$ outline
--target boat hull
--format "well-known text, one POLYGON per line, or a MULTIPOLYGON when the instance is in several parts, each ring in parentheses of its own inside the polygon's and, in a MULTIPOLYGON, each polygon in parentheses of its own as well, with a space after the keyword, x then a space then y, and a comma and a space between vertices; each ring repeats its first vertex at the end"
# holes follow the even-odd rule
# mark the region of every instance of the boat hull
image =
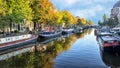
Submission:
POLYGON ((11 41, 9 45, 9 43, 7 44, 1 44, 0 47, 0 52, 2 52, 7 51, 12 49, 21 47, 31 44, 35 44, 37 41, 37 36, 31 38, 18 42, 20 41, 14 42, 12 43, 11 41))
POLYGON ((51 38, 56 37, 61 35, 61 32, 58 32, 54 33, 47 33, 49 34, 41 33, 39 34, 39 38, 51 38))
POLYGON ((114 46, 116 47, 112 46, 108 46, 110 47, 103 47, 103 52, 111 53, 115 54, 113 53, 119 53, 120 49, 119 51, 120 47, 120 46, 114 46))
MULTIPOLYGON (((104 52, 111 53, 120 53, 120 48, 119 44, 115 44, 111 43, 111 45, 105 45, 101 38, 102 37, 97 37, 97 40, 99 44, 100 50, 104 52)), ((110 44, 109 42, 108 44, 110 44)))

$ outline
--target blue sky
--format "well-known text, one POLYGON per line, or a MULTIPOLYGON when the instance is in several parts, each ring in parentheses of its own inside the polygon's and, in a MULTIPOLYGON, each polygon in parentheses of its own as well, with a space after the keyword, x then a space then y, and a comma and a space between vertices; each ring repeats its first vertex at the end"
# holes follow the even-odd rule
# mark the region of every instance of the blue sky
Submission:
POLYGON ((86 18, 87 20, 91 20, 90 19, 96 24, 98 20, 101 20, 104 13, 106 13, 109 18, 110 14, 110 13, 113 6, 118 0, 50 0, 54 5, 56 9, 61 10, 67 10, 71 12, 74 16, 78 16, 82 18, 86 18))

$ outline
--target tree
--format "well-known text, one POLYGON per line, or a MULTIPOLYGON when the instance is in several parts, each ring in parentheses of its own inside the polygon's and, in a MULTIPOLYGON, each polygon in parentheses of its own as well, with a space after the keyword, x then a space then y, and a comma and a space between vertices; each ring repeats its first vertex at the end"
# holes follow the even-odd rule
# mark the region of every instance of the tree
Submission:
POLYGON ((102 26, 103 24, 100 19, 98 22, 98 25, 102 26))
POLYGON ((0 30, 1 28, 0 32, 2 30, 4 32, 6 31, 4 30, 8 27, 7 18, 5 15, 1 14, 0 15, 0 30))
POLYGON ((46 24, 45 23, 50 21, 49 18, 49 10, 54 8, 52 3, 50 2, 48 1, 50 0, 35 0, 31 1, 31 6, 33 13, 33 17, 34 27, 35 29, 37 23, 39 27, 39 24, 44 24, 42 23, 46 24))
POLYGON ((86 23, 89 25, 93 25, 93 24, 92 20, 90 20, 86 23))
MULTIPOLYGON (((32 19, 32 11, 29 5, 29 0, 27 1, 23 0, 17 1, 19 0, 6 0, 6 7, 7 5, 6 13, 8 17, 10 28, 10 32, 11 30, 11 25, 13 22, 17 24, 18 24, 22 23, 25 18, 26 20, 31 21, 32 19)), ((18 27, 18 29, 19 29, 19 28, 18 27)))
POLYGON ((64 24, 63 19, 63 13, 62 12, 58 10, 57 12, 56 10, 56 17, 57 17, 56 21, 58 25, 62 25, 63 22, 64 24))
POLYGON ((8 25, 7 21, 6 12, 5 14, 6 6, 6 2, 4 0, 0 0, 0 32, 2 30, 4 32, 8 25))
POLYGON ((79 19, 81 20, 82 25, 86 25, 87 23, 85 19, 83 18, 79 19))
POLYGON ((108 19, 106 14, 104 14, 103 17, 103 25, 108 25, 107 22, 108 24, 108 19))
POLYGON ((106 22, 107 21, 107 17, 105 13, 103 16, 103 22, 106 22))
POLYGON ((78 25, 82 26, 82 22, 80 18, 79 17, 77 21, 77 25, 78 25))
POLYGON ((117 26, 119 22, 118 23, 118 19, 116 15, 114 18, 110 19, 109 20, 107 24, 108 26, 113 27, 117 26))
POLYGON ((76 25, 77 23, 78 18, 77 18, 73 16, 72 19, 73 17, 73 24, 76 25))
POLYGON ((64 11, 62 11, 62 16, 63 14, 62 21, 66 24, 64 25, 68 26, 73 24, 73 17, 71 13, 66 10, 64 11))

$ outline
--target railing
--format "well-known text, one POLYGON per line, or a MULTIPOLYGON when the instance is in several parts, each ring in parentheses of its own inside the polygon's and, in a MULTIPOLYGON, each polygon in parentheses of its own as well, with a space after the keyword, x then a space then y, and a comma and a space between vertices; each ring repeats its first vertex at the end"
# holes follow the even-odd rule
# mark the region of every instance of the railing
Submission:
POLYGON ((2 38, 0 38, 0 44, 11 42, 20 40, 25 39, 31 38, 33 36, 30 34, 26 34, 24 35, 14 36, 2 38))

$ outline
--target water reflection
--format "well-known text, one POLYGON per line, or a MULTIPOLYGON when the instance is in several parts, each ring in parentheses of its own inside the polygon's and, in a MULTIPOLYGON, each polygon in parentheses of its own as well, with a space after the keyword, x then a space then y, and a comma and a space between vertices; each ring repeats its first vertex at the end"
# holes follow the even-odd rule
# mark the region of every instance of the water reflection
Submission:
MULTIPOLYGON (((73 50, 70 51, 73 51, 71 56, 73 57, 74 55, 76 58, 80 58, 82 60, 72 60, 70 61, 75 61, 79 62, 82 61, 83 63, 82 58, 83 57, 85 57, 84 59, 89 59, 90 58, 89 55, 90 57, 89 52, 83 51, 81 50, 83 49, 84 51, 84 46, 85 48, 88 44, 86 46, 86 40, 90 41, 92 40, 86 39, 89 38, 91 36, 92 30, 90 29, 87 30, 85 30, 81 33, 74 34, 69 36, 69 35, 56 38, 52 39, 44 39, 44 41, 40 39, 39 38, 39 43, 36 50, 35 49, 33 46, 31 49, 33 51, 26 51, 26 53, 23 53, 16 56, 14 56, 10 58, 0 61, 0 67, 3 68, 18 68, 16 67, 23 68, 52 68, 56 67, 54 66, 56 62, 55 61, 55 57, 56 59, 59 55, 64 53, 73 48, 73 50), (78 39, 82 39, 84 40, 79 40, 84 44, 81 44, 85 46, 75 45, 74 47, 78 46, 81 48, 83 48, 79 51, 76 47, 76 49, 77 53, 74 52, 74 49, 75 48, 71 47, 77 40, 79 43, 78 39), (89 36, 86 38, 86 35, 89 35, 91 35, 89 36), (79 54, 79 56, 75 56, 77 55, 79 54), (85 54, 87 55, 84 55, 85 54), (87 57, 89 57, 89 58, 88 58, 87 57)), ((92 56, 96 57, 94 53, 93 56, 91 54, 91 57, 94 57, 92 56)), ((67 55, 65 56, 69 56, 71 55, 67 55)), ((87 51, 90 50, 89 48, 87 51)), ((92 43, 94 41, 93 39, 92 43)), ((78 65, 80 64, 78 63, 77 63, 78 65)), ((69 67, 69 62, 68 65, 69 67)), ((75 62, 74 64, 76 65, 75 62)), ((93 51, 91 52, 93 53, 93 51)), ((94 60, 93 58, 92 60, 94 60)), ((96 64, 95 62, 94 64, 96 64)))
POLYGON ((77 38, 77 39, 72 45, 69 50, 68 50, 65 52, 63 52, 57 56, 54 60, 54 64, 55 62, 54 67, 57 68, 105 68, 107 67, 103 62, 101 59, 101 57, 99 51, 99 47, 97 43, 96 38, 94 35, 94 31, 90 30, 85 30, 82 34, 81 36, 79 33, 79 36, 83 37, 81 38, 77 38))
POLYGON ((87 29, 83 31, 81 32, 83 33, 77 33, 76 36, 78 38, 84 38, 87 34, 91 34, 91 33, 93 29, 87 29))
POLYGON ((102 59, 106 65, 111 67, 112 68, 120 68, 120 56, 113 54, 115 55, 108 53, 102 51, 101 58, 102 56, 102 59))
MULTIPOLYGON (((98 43, 99 44, 100 55, 101 55, 101 57, 105 65, 107 65, 109 68, 120 68, 120 54, 119 54, 119 51, 118 52, 107 52, 102 49, 101 45, 98 39, 98 37, 96 37, 96 40, 98 43)), ((117 51, 117 48, 116 51, 117 51)), ((119 50, 119 49, 118 50, 119 50)))
MULTIPOLYGON (((23 54, 20 54, 16 56, 13 54, 17 54, 15 52, 10 54, 14 55, 13 56, 13 57, 6 59, 2 61, 0 61, 0 67, 5 68, 9 68, 7 67, 12 68, 18 68, 16 67, 25 68, 39 68, 37 67, 42 68, 53 68, 53 64, 54 64, 53 60, 57 55, 63 51, 65 51, 69 49, 71 45, 74 41, 75 40, 77 39, 76 35, 69 36, 68 34, 68 36, 64 36, 60 38, 54 39, 55 40, 56 40, 55 42, 50 40, 53 40, 53 39, 49 39, 49 41, 46 39, 44 39, 44 41, 39 40, 40 42, 40 44, 38 44, 37 49, 37 51, 34 51, 33 47, 28 50, 32 49, 31 50, 33 51, 29 52, 25 51, 27 52, 23 54), (45 43, 50 42, 47 44, 45 43)), ((19 53, 21 52, 19 51, 18 51, 19 53)))

